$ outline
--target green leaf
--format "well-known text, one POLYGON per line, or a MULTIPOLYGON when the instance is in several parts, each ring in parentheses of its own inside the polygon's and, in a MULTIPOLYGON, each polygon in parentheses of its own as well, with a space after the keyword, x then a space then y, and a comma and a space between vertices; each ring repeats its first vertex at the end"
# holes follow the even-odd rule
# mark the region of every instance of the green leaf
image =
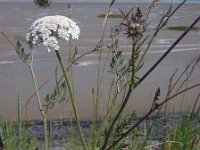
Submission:
POLYGON ((111 69, 116 69, 122 65, 123 63, 123 57, 122 59, 123 55, 123 52, 122 51, 118 51, 112 58, 112 60, 110 64, 111 69))
POLYGON ((141 18, 143 17, 143 15, 142 11, 138 6, 136 13, 136 17, 141 18))
MULTIPOLYGON (((116 142, 116 140, 117 140, 127 131, 128 131, 133 124, 136 118, 136 114, 134 110, 131 115, 129 117, 125 117, 119 118, 118 123, 116 125, 116 127, 115 127, 109 142, 110 143, 112 144, 116 142)), ((127 147, 130 144, 125 142, 127 141, 122 141, 118 143, 115 147, 115 149, 123 149, 127 147)))
POLYGON ((59 103, 65 100, 66 98, 66 96, 67 92, 66 94, 67 87, 65 82, 62 83, 55 88, 51 94, 47 94, 45 99, 44 100, 47 104, 46 103, 47 108, 51 109, 56 105, 54 104, 59 103))
POLYGON ((160 87, 158 87, 155 94, 154 99, 154 101, 158 101, 159 99, 160 94, 161 96, 160 87))
POLYGON ((30 54, 25 53, 24 48, 23 49, 20 41, 17 41, 16 46, 16 51, 19 57, 23 62, 27 63, 29 59, 30 54))

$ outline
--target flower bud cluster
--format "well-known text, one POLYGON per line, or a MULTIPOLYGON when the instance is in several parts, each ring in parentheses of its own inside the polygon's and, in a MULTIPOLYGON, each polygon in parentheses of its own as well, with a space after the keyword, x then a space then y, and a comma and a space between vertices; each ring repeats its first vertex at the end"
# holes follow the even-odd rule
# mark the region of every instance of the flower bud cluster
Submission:
POLYGON ((121 25, 123 29, 125 32, 125 34, 129 37, 127 38, 132 38, 133 43, 134 43, 140 39, 141 39, 145 30, 145 24, 146 20, 143 20, 143 14, 142 12, 138 7, 135 14, 133 11, 133 9, 132 9, 127 13, 126 14, 121 11, 122 12, 123 22, 122 20, 121 25))
POLYGON ((132 35, 142 33, 143 31, 143 25, 138 23, 134 23, 136 24, 132 23, 130 26, 130 32, 132 35))

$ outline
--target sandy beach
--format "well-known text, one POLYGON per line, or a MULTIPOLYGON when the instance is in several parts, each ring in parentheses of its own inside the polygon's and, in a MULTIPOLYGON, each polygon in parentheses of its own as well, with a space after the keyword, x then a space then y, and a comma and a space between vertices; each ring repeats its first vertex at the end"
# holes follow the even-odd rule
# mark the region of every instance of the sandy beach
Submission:
MULTIPOLYGON (((200 31, 191 31, 175 48, 172 52, 138 88, 133 93, 130 101, 128 105, 128 111, 135 111, 140 115, 144 114, 149 109, 156 90, 159 86, 161 89, 161 100, 165 97, 170 77, 174 72, 178 68, 175 78, 177 78, 192 60, 200 54, 200 31)), ((34 89, 29 70, 19 59, 14 49, 2 35, 0 35, 0 114, 1 118, 15 120, 17 116, 17 104, 18 94, 23 108, 29 98, 33 94, 34 89)), ((30 3, 0 3, 0 28, 9 38, 14 43, 16 39, 22 41, 25 47, 28 48, 25 44, 25 35, 33 21, 40 17, 48 15, 67 15, 67 4, 63 3, 54 3, 51 7, 43 9, 35 6, 30 3)), ((97 52, 88 55, 78 61, 78 63, 72 67, 72 82, 76 94, 75 96, 79 112, 81 118, 91 118, 93 115, 93 109, 92 88, 96 90, 96 86, 98 73, 98 65, 99 53, 97 52)), ((78 56, 93 49, 100 40, 103 29, 102 30, 103 19, 97 17, 98 14, 105 13, 108 9, 108 4, 92 4, 74 3, 72 6, 72 18, 80 26, 81 32, 80 39, 74 42, 78 49, 78 56)), ((54 52, 48 53, 46 49, 42 46, 37 48, 35 57, 34 66, 39 86, 46 81, 49 81, 40 92, 43 99, 55 86, 55 68, 59 65, 54 52)), ((143 69, 137 75, 142 76, 156 61, 172 44, 177 38, 181 35, 182 31, 171 31, 164 28, 159 34, 153 43, 150 49, 145 60, 143 69)), ((168 26, 179 25, 190 25, 193 20, 200 14, 200 4, 185 4, 171 19, 168 23, 168 26)), ((178 97, 169 103, 168 107, 172 112, 175 107, 177 111, 186 111, 194 102, 199 93, 200 89, 199 87, 178 97)), ((104 110, 108 101, 109 90, 113 76, 109 71, 109 61, 107 62, 101 88, 100 111, 104 110)), ((59 104, 49 113, 49 119, 67 118, 74 115, 69 101, 66 103, 59 104)), ((152 30, 157 24, 162 15, 163 11, 166 11, 169 5, 167 4, 159 4, 155 9, 150 16, 151 21, 146 34, 150 34, 152 30)), ((34 97, 23 111, 26 119, 31 120, 36 119, 40 119, 40 114, 34 97)), ((140 6, 145 12, 148 8, 148 4, 118 4, 113 7, 112 11, 117 13, 119 8, 125 11, 132 7, 140 6)), ((197 65, 190 79, 183 87, 189 87, 189 86, 200 82, 200 65, 197 65)), ((61 53, 66 62, 69 55, 69 45, 61 40, 62 49, 61 53)), ((109 38, 110 27, 119 23, 121 19, 109 19, 106 33, 105 40, 109 38)), ((103 68, 108 51, 106 50, 102 52, 102 59, 100 64, 103 68)), ((127 48, 127 44, 123 38, 120 47, 123 51, 127 48)), ((196 25, 200 28, 200 22, 196 25)), ((59 77, 61 73, 59 69, 59 77)), ((144 49, 146 45, 141 48, 144 49)), ((182 79, 185 80, 186 76, 182 79)), ((130 52, 130 46, 128 52, 130 52)))

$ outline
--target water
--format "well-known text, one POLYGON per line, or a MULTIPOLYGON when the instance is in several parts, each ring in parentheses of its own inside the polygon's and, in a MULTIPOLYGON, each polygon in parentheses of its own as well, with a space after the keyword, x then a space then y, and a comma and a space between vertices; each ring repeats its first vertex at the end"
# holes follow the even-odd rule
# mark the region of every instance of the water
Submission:
MULTIPOLYGON (((143 114, 149 108, 151 99, 158 86, 160 86, 163 99, 165 96, 168 82, 170 77, 175 70, 179 68, 178 74, 182 72, 191 60, 191 59, 200 54, 200 31, 191 31, 185 38, 153 73, 135 92, 129 105, 129 110, 135 109, 139 114, 143 114)), ((17 98, 19 94, 23 106, 34 91, 30 73, 28 69, 18 58, 13 48, 3 36, 0 36, 0 105, 0 112, 3 118, 15 119, 17 108, 17 98)), ((20 40, 28 51, 28 48, 25 44, 25 35, 33 21, 38 18, 48 15, 67 15, 67 3, 54 3, 51 7, 43 9, 37 7, 30 3, 0 3, 0 29, 8 36, 11 41, 20 40)), ((80 26, 81 32, 79 41, 75 41, 78 51, 78 56, 94 48, 100 39, 103 29, 103 19, 97 17, 98 14, 105 13, 108 9, 108 5, 103 3, 99 4, 93 3, 72 3, 72 18, 80 26)), ((92 98, 92 88, 96 89, 97 71, 99 53, 92 53, 81 59, 77 64, 73 66, 73 82, 76 94, 76 99, 81 117, 89 119, 92 115, 92 109, 93 105, 92 98)), ((40 46, 36 51, 34 66, 39 86, 46 81, 50 80, 46 86, 41 91, 42 97, 49 93, 55 85, 55 77, 54 73, 55 69, 58 65, 54 52, 48 53, 44 47, 40 46)), ((155 40, 145 60, 144 69, 137 75, 141 76, 171 45, 181 33, 177 31, 169 31, 165 28, 158 36, 155 40)), ((172 18, 168 23, 169 26, 176 25, 189 25, 200 13, 200 4, 185 4, 172 18)), ((182 97, 178 97, 175 101, 170 104, 171 109, 175 104, 179 112, 185 110, 184 105, 192 104, 196 97, 200 88, 198 88, 182 97)), ((160 4, 155 7, 150 16, 150 23, 146 34, 152 34, 152 29, 156 26, 164 11, 169 7, 168 4, 160 4)), ((102 90, 103 94, 101 100, 101 108, 104 110, 107 100, 110 82, 113 78, 112 74, 108 72, 109 66, 107 62, 106 67, 105 76, 102 85, 104 87, 102 90)), ((67 114, 65 107, 60 103, 51 113, 50 117, 55 118, 59 118, 62 111, 63 117, 68 117, 72 114, 72 110, 69 101, 66 105, 67 109, 67 114)), ((40 115, 37 106, 35 99, 32 99, 28 106, 28 110, 27 119, 38 119, 40 115)), ((113 7, 112 12, 118 12, 119 8, 126 11, 132 7, 140 6, 146 13, 149 4, 129 4, 118 4, 113 7)), ((115 25, 120 23, 120 19, 109 19, 105 39, 109 39, 109 33, 111 26, 115 25)), ((66 60, 69 54, 67 50, 70 44, 60 41, 62 49, 61 54, 66 60)), ((120 45, 120 49, 124 50, 128 48, 127 57, 130 57, 131 46, 127 45, 126 39, 124 36, 120 45)), ((199 68, 197 67, 192 79, 188 84, 196 83, 200 81, 199 74, 199 68)), ((100 66, 102 67, 109 51, 102 51, 102 61, 100 66)), ((146 44, 141 48, 143 49, 147 46, 146 44)), ((61 75, 59 69, 59 76, 61 75)))

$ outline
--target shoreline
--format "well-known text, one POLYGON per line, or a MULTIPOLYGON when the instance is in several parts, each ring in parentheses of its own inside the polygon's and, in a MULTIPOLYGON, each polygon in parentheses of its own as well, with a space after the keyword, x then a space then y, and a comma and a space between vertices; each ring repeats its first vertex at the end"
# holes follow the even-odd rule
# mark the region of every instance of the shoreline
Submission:
MULTIPOLYGON (((181 120, 186 119, 187 115, 191 115, 191 113, 173 113, 169 114, 167 120, 166 119, 166 114, 162 113, 160 115, 156 116, 152 116, 147 118, 135 128, 144 134, 138 135, 138 137, 141 141, 141 142, 145 140, 145 135, 146 132, 147 134, 151 127, 151 138, 148 140, 160 142, 164 140, 167 132, 166 126, 174 126, 174 124, 181 120)), ((70 142, 70 141, 69 137, 71 137, 69 132, 67 131, 72 130, 73 130, 73 135, 72 135, 75 139, 77 135, 75 121, 65 120, 64 121, 58 120, 53 120, 55 121, 48 122, 49 133, 52 137, 52 147, 57 147, 62 148, 66 143, 70 142)), ((43 129, 43 125, 42 121, 39 122, 33 121, 28 125, 25 126, 29 129, 30 129, 31 133, 37 140, 40 145, 44 145, 44 141, 43 136, 44 136, 43 129)), ((80 123, 83 130, 83 132, 87 142, 89 141, 90 135, 90 127, 94 121, 90 120, 81 120, 80 123)), ((137 122, 137 121, 141 119, 136 117, 133 124, 137 122)), ((97 120, 96 124, 98 124, 102 121, 97 120)), ((197 120, 193 120, 194 122, 197 120)), ((196 113, 195 111, 194 114, 196 113)))

